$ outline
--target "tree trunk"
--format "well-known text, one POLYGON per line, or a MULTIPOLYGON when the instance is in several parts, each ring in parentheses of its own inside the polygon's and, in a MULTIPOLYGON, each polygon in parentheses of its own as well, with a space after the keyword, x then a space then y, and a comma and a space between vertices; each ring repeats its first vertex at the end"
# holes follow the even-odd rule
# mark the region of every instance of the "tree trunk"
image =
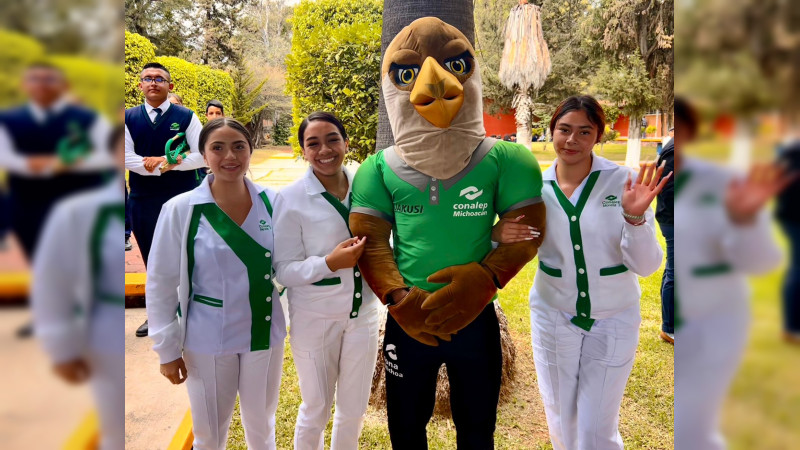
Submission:
POLYGON ((751 118, 747 117, 737 117, 734 128, 734 132, 729 160, 729 164, 732 168, 740 170, 745 170, 749 167, 752 158, 753 136, 753 123, 751 118))
MULTIPOLYGON (((407 0, 405 1, 384 1, 381 52, 381 61, 386 48, 397 33, 410 23, 421 17, 434 16, 459 29, 474 46, 474 31, 473 0, 434 1, 428 0, 407 0)), ((376 151, 386 148, 394 144, 393 136, 387 114, 382 91, 379 101, 379 118, 376 141, 376 151)))
POLYGON ((517 91, 517 113, 515 116, 517 130, 516 135, 516 142, 525 146, 530 149, 531 145, 531 107, 525 105, 533 105, 530 97, 526 91, 519 89, 517 91))
POLYGON ((626 166, 638 169, 641 155, 641 114, 631 114, 629 118, 629 126, 626 157, 625 164, 626 166))

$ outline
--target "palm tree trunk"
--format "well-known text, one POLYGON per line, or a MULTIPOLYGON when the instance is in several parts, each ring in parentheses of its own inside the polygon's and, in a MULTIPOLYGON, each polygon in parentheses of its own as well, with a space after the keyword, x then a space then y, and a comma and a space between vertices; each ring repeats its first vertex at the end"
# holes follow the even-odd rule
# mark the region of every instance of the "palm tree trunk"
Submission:
MULTIPOLYGON (((405 1, 384 1, 381 55, 382 59, 387 47, 396 34, 409 24, 418 18, 432 16, 437 17, 459 29, 474 46, 474 29, 473 0, 467 0, 407 0, 405 1)), ((376 141, 376 150, 381 150, 394 144, 393 136, 387 114, 383 97, 381 92, 379 103, 379 118, 376 141)))
POLYGON ((631 114, 629 118, 629 128, 627 146, 625 165, 634 168, 638 169, 641 155, 641 115, 637 113, 638 114, 631 114))

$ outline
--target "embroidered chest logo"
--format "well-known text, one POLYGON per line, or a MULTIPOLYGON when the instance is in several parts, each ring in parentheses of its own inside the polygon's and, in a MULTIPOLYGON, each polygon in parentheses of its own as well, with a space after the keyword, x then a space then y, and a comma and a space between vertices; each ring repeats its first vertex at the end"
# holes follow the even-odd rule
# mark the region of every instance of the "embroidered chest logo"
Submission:
POLYGON ((259 225, 260 232, 261 231, 266 231, 271 229, 271 226, 264 220, 260 220, 259 225))
POLYGON ((410 205, 394 204, 394 212, 397 213, 414 215, 418 214, 422 214, 424 209, 422 205, 410 205))
POLYGON ((469 186, 469 187, 462 189, 459 195, 466 198, 466 199, 471 201, 474 200, 483 194, 483 190, 479 190, 473 186, 469 186))
POLYGON ((462 189, 459 194, 459 197, 463 197, 471 203, 455 203, 453 206, 453 217, 480 217, 488 215, 488 203, 475 200, 485 192, 473 186, 462 189))
POLYGON ((172 123, 170 126, 170 130, 172 131, 176 131, 179 130, 179 124, 177 123, 172 123))
POLYGON ((602 205, 604 207, 616 207, 621 206, 621 203, 617 196, 613 195, 609 195, 604 198, 602 205))

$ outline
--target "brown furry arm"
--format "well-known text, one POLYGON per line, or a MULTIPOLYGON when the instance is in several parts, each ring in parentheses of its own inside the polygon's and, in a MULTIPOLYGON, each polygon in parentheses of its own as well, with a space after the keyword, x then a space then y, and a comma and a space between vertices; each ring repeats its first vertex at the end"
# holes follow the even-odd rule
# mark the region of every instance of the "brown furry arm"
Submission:
POLYGON ((370 287, 384 305, 390 302, 389 294, 399 289, 408 289, 397 267, 392 250, 389 244, 389 239, 392 228, 391 223, 381 218, 361 213, 351 212, 349 220, 350 229, 353 235, 367 238, 364 251, 358 263, 359 268, 370 287))
POLYGON ((520 222, 536 228, 541 231, 541 235, 533 240, 511 244, 501 244, 484 258, 481 265, 490 272, 498 289, 502 288, 530 261, 535 257, 545 236, 546 214, 544 202, 540 202, 507 212, 500 218, 512 218, 522 215, 526 216, 520 222))

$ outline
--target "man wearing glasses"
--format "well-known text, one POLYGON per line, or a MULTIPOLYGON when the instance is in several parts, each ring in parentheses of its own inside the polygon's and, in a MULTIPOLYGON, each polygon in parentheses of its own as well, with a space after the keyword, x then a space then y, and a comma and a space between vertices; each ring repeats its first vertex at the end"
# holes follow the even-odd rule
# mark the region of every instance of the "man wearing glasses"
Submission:
MULTIPOLYGON (((198 149, 199 136, 202 126, 197 116, 188 108, 170 103, 167 96, 173 88, 169 71, 160 63, 147 63, 141 72, 139 87, 145 95, 145 103, 125 110, 125 167, 129 172, 130 193, 129 197, 132 226, 143 260, 146 267, 156 224, 162 205, 173 196, 194 189, 198 184, 196 169, 206 166, 198 149), (190 152, 184 157, 178 156, 176 164, 168 164, 165 154, 165 147, 168 141, 173 140, 179 133, 183 133, 190 152)), ((147 321, 136 332, 137 337, 147 336, 147 321)))

